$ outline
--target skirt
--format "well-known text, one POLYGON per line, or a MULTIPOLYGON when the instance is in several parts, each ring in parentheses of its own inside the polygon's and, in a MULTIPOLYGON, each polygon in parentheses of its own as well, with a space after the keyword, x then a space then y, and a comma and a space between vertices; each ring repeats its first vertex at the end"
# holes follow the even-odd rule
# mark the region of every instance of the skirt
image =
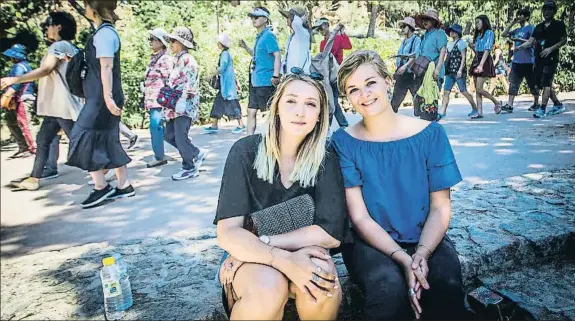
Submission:
POLYGON ((489 54, 483 66, 483 70, 481 73, 477 73, 476 74, 475 69, 479 64, 483 56, 484 52, 477 52, 474 58, 470 68, 469 71, 469 75, 473 77, 480 77, 491 78, 495 77, 495 68, 493 60, 491 55, 489 54))
POLYGON ((221 119, 224 115, 229 119, 241 119, 241 107, 238 99, 229 100, 225 100, 222 95, 220 90, 214 101, 210 115, 211 118, 221 119))
POLYGON ((77 167, 83 170, 90 172, 107 169, 115 169, 126 165, 132 161, 124 150, 120 142, 119 131, 119 127, 120 117, 114 116, 98 102, 87 102, 80 114, 70 136, 70 141, 67 165, 77 167))

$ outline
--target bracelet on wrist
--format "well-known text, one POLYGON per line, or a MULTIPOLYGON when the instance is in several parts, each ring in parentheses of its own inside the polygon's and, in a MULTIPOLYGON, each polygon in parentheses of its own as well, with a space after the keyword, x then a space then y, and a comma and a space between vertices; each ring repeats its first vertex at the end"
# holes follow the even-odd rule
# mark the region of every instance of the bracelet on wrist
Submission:
POLYGON ((422 244, 418 244, 417 247, 418 250, 421 246, 422 247, 428 251, 430 256, 434 253, 426 246, 422 244))
POLYGON ((400 249, 395 250, 391 252, 389 256, 391 260, 392 259, 393 259, 394 254, 398 252, 403 251, 407 253, 408 252, 404 249, 400 248, 400 249))

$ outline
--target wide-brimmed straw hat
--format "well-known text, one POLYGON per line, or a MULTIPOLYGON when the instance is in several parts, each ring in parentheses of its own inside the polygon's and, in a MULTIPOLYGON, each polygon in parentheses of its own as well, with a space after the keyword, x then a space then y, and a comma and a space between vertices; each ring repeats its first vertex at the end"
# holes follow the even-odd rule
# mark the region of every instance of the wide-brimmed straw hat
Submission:
POLYGON ((415 19, 411 17, 406 17, 401 21, 400 21, 397 23, 399 27, 403 28, 406 25, 410 26, 414 31, 416 28, 415 19))
POLYGON ((425 18, 432 19, 438 22, 439 25, 443 24, 442 23, 439 17, 439 13, 436 9, 430 8, 425 13, 417 15, 415 18, 416 25, 420 28, 424 28, 422 21, 425 18))
POLYGON ((150 35, 156 38, 160 41, 161 41, 163 45, 167 48, 169 47, 169 45, 165 38, 167 34, 167 31, 162 28, 156 28, 154 29, 149 31, 149 35, 150 35))
POLYGON ((186 27, 176 27, 172 33, 165 36, 167 38, 173 39, 179 41, 183 45, 189 49, 194 48, 193 35, 190 29, 186 27))

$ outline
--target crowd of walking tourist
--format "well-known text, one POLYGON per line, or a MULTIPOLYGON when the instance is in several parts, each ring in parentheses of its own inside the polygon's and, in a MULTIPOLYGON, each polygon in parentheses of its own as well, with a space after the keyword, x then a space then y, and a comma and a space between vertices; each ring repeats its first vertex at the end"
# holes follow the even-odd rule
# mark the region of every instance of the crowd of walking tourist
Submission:
MULTIPOLYGON (((567 41, 565 24, 554 18, 558 8, 552 0, 541 5, 543 21, 533 26, 530 8, 520 8, 501 36, 510 38, 513 55, 507 61, 486 14, 475 17, 473 31, 466 38, 461 24, 444 24, 435 8, 402 20, 396 24, 403 38, 395 57, 394 73, 381 56, 372 50, 359 50, 343 55, 353 47, 343 25, 322 17, 309 24, 309 12, 301 6, 280 11, 290 31, 283 52, 271 25, 269 9, 257 6, 247 14, 257 35, 253 45, 222 32, 214 43, 220 51, 216 70, 200 71, 201 50, 190 27, 176 26, 170 31, 157 27, 147 33, 151 57, 140 85, 142 110, 149 115, 152 159, 147 168, 168 164, 164 141, 175 147, 182 159, 181 167, 171 178, 176 181, 197 177, 208 152, 190 141, 189 130, 198 119, 201 99, 200 82, 207 80, 217 92, 210 113, 213 122, 202 130, 217 135, 222 117, 237 123, 233 134, 248 134, 234 143, 226 159, 215 218, 218 244, 225 252, 218 272, 224 307, 230 319, 282 319, 287 300, 294 299, 300 319, 336 320, 342 298, 341 286, 331 255, 341 252, 351 277, 364 295, 364 313, 368 319, 464 319, 465 315, 461 265, 447 231, 451 215, 450 188, 462 180, 452 148, 440 121, 445 118, 455 84, 471 107, 468 116, 475 121, 484 117, 484 97, 493 103, 495 114, 514 112, 514 102, 524 78, 533 97, 533 117, 540 118, 566 111, 553 89, 560 49, 567 41), (240 86, 230 48, 236 44, 251 56, 246 124, 238 96, 240 86), (342 95, 362 118, 355 124, 348 123, 339 102, 342 95), (413 117, 397 113, 409 91, 413 99, 413 117), (493 95, 499 80, 509 98, 505 104, 493 95), (257 112, 268 112, 268 119, 256 135, 257 112), (323 36, 317 53, 310 52, 315 34, 323 36), (340 128, 329 135, 334 116, 340 128)), ((30 176, 11 181, 14 188, 33 191, 58 175, 59 142, 63 134, 70 140, 66 164, 89 173, 93 189, 80 206, 91 209, 110 200, 135 196, 136 190, 129 178, 131 160, 126 151, 138 143, 139 137, 120 121, 126 99, 122 87, 121 64, 122 40, 115 25, 117 0, 84 0, 85 14, 94 27, 82 51, 73 44, 79 29, 72 14, 61 11, 51 12, 43 25, 49 45, 37 69, 30 68, 28 47, 18 43, 2 53, 13 65, 1 82, 2 100, 7 126, 19 149, 12 158, 35 157, 30 176), (34 108, 42 120, 35 141, 31 133, 29 112, 34 108), (121 146, 120 134, 130 141, 128 148, 121 146)))

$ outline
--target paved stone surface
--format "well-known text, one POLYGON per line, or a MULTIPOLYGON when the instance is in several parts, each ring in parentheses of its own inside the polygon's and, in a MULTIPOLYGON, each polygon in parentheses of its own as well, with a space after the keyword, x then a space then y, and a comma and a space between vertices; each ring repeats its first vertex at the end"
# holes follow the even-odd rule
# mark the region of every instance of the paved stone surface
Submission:
MULTIPOLYGON (((215 280, 215 275, 222 252, 216 245, 213 226, 194 238, 151 237, 126 241, 98 243, 17 257, 4 257, 1 262, 1 319, 103 319, 103 298, 98 274, 101 258, 115 252, 121 253, 128 264, 134 297, 134 306, 125 317, 126 320, 147 319, 223 319, 219 288, 215 280)), ((530 174, 492 181, 485 184, 460 184, 453 191, 453 220, 448 234, 454 241, 462 263, 466 284, 470 286, 482 281, 512 292, 524 299, 530 311, 544 311, 536 316, 561 316, 573 320, 573 311, 566 308, 573 300, 571 291, 569 296, 541 301, 530 299, 529 295, 540 294, 537 289, 552 288, 554 296, 573 288, 573 268, 575 261, 566 259, 566 263, 548 272, 536 265, 539 260, 551 259, 573 251, 575 240, 575 169, 530 174), (533 282, 520 292, 521 280, 533 282), (494 275, 504 275, 498 279, 484 279, 494 275)), ((343 304, 343 319, 353 319, 354 313, 351 309, 353 294, 348 289, 343 304)), ((349 288, 349 281, 340 257, 335 260, 345 289, 349 288)))
MULTIPOLYGON (((145 130, 137 132, 143 137, 138 149, 128 152, 134 161, 129 165, 129 173, 137 192, 135 197, 114 202, 94 209, 82 210, 78 206, 92 189, 86 183, 89 179, 87 174, 64 165, 60 166, 60 177, 47 183, 45 187, 36 192, 11 192, 6 186, 10 180, 23 176, 30 171, 33 160, 6 160, 14 146, 3 147, 0 154, 1 166, 0 184, 1 188, 1 256, 6 257, 59 249, 90 243, 97 243, 111 240, 153 237, 194 237, 202 234, 206 228, 211 228, 225 159, 229 149, 239 136, 229 133, 235 124, 223 124, 223 130, 217 135, 204 135, 201 128, 193 128, 190 134, 194 143, 210 151, 200 176, 192 180, 173 182, 169 177, 181 167, 177 161, 163 167, 148 169, 144 164, 152 158, 149 135, 145 130)), ((486 104, 486 118, 481 121, 471 121, 466 117, 469 107, 457 98, 448 110, 448 117, 442 122, 450 138, 465 182, 473 184, 529 173, 572 167, 575 162, 575 92, 559 95, 566 103, 567 113, 535 121, 526 109, 529 105, 528 97, 521 97, 516 113, 505 115, 493 115, 491 104, 486 104)), ((168 155, 179 159, 176 151, 166 144, 168 155)), ((60 161, 64 163, 67 147, 63 144, 60 161)), ((477 199, 475 206, 480 208, 489 204, 477 199)), ((347 114, 352 123, 359 119, 358 115, 347 114)), ((514 207, 521 206, 509 199, 507 206, 514 207)), ((403 108, 400 113, 409 114, 410 108, 403 108)))

